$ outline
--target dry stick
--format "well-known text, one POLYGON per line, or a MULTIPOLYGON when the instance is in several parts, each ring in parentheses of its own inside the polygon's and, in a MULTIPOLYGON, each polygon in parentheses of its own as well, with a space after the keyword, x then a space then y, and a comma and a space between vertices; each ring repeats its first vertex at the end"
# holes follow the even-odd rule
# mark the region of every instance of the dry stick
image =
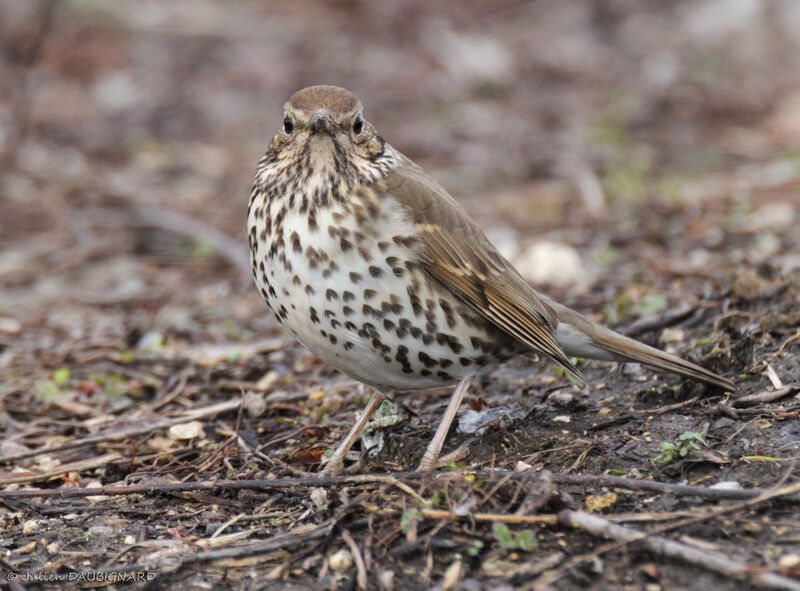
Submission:
MULTIPOLYGON (((429 484, 468 477, 470 482, 476 479, 492 480, 508 476, 512 482, 530 478, 530 474, 523 472, 497 471, 482 471, 433 475, 425 472, 400 472, 389 474, 374 474, 250 480, 225 480, 172 483, 148 483, 125 486, 116 485, 94 488, 33 489, 10 491, 0 491, 0 498, 56 497, 60 498, 102 495, 140 494, 151 492, 176 492, 224 489, 232 490, 253 489, 288 489, 308 487, 327 487, 343 485, 382 483, 396 485, 403 479, 413 480, 428 479, 429 484)), ((570 484, 582 486, 608 486, 632 490, 642 490, 673 494, 679 496, 695 496, 716 500, 739 500, 756 498, 768 491, 756 488, 735 490, 716 489, 699 486, 675 484, 604 475, 553 474, 553 482, 560 484, 570 484)))
POLYGON ((138 435, 143 435, 162 428, 168 428, 176 424, 185 423, 198 418, 234 409, 239 406, 241 401, 237 398, 217 404, 187 411, 179 417, 164 420, 123 430, 110 430, 101 434, 75 440, 61 444, 43 447, 22 453, 0 457, 0 463, 9 463, 43 454, 69 450, 88 445, 109 441, 119 440, 138 435))
MULTIPOLYGON (((260 554, 284 548, 306 544, 312 540, 327 537, 333 529, 335 523, 331 522, 306 532, 294 534, 284 534, 260 542, 228 548, 224 548, 200 552, 180 557, 180 564, 184 565, 197 562, 236 558, 256 554, 260 554)), ((114 566, 113 572, 125 572, 148 571, 159 567, 159 564, 142 563, 124 566, 114 566)), ((100 570, 92 574, 112 572, 112 570, 100 570)), ((169 564, 171 570, 177 569, 174 564, 169 564)))
POLYGON ((44 480, 49 480, 61 476, 70 472, 78 472, 98 468, 122 458, 119 454, 113 452, 100 456, 60 465, 53 469, 46 472, 38 473, 29 472, 15 473, 6 477, 0 478, 0 486, 12 484, 21 484, 44 480))
POLYGON ((732 401, 734 407, 739 408, 744 408, 754 406, 763 403, 772 402, 795 393, 800 389, 800 385, 792 384, 776 390, 769 390, 737 398, 732 401))
MULTIPOLYGON (((426 509, 424 508, 419 510, 421 516, 430 519, 440 519, 453 521, 457 521, 467 519, 479 522, 498 522, 510 524, 536 524, 555 525, 557 522, 557 516, 553 514, 522 515, 491 513, 472 513, 460 514, 453 512, 444 510, 426 509)), ((400 512, 393 509, 392 512, 400 512)))
MULTIPOLYGON (((671 523, 647 532, 639 532, 630 528, 622 528, 635 533, 635 537, 622 536, 620 541, 605 545, 590 553, 574 557, 569 560, 556 571, 548 574, 536 581, 528 588, 538 591, 543 591, 548 588, 551 583, 559 579, 567 569, 574 567, 607 552, 619 549, 634 541, 644 541, 647 546, 647 539, 679 527, 713 518, 724 514, 749 508, 769 500, 783 496, 793 495, 800 491, 800 481, 789 486, 765 491, 756 498, 703 512, 687 519, 671 523)), ((800 583, 779 576, 772 573, 761 573, 767 579, 772 580, 776 577, 783 582, 788 581, 797 587, 775 586, 770 587, 777 589, 789 589, 793 591, 800 591, 800 583)), ((570 525, 583 525, 579 523, 573 524, 570 520, 572 512, 568 510, 564 523, 570 525)), ((657 536, 657 542, 667 541, 672 544, 676 543, 657 536)), ((656 544, 657 548, 651 548, 657 553, 661 551, 661 546, 656 544)), ((666 554, 675 557, 683 557, 676 554, 666 554)), ((761 579, 761 584, 767 584, 761 579)), ((781 482, 785 480, 785 475, 781 482)), ((596 533, 588 529, 592 533, 596 533)))
MULTIPOLYGON (((580 511, 564 510, 558 514, 559 523, 567 526, 580 527, 593 535, 617 540, 626 543, 639 542, 654 553, 672 558, 676 558, 735 579, 744 580, 750 578, 751 582, 767 588, 794 591, 800 591, 800 583, 772 572, 755 572, 752 567, 744 563, 704 551, 700 549, 659 536, 651 536, 633 528, 614 524, 601 517, 580 511)), ((543 589, 560 578, 560 574, 552 573, 537 581, 533 589, 543 589)))
POLYGON ((365 565, 360 551, 355 541, 347 529, 341 529, 341 536, 349 548, 357 569, 357 581, 359 589, 366 591, 367 587, 367 575, 365 565))

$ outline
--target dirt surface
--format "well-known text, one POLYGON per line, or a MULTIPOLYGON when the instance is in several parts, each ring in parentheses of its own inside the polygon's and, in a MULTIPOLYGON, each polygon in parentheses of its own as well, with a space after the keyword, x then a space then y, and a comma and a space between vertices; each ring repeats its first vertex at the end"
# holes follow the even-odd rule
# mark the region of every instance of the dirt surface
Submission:
POLYGON ((0 10, 0 405, 0 570, 11 588, 334 589, 644 589, 651 591, 748 588, 763 571, 786 577, 775 589, 800 585, 800 525, 797 490, 769 499, 726 498, 725 490, 792 487, 797 480, 800 361, 800 11, 796 1, 490 2, 350 2, 24 2, 1 0, 0 10), (458 197, 523 273, 548 294, 619 330, 714 369, 737 382, 732 395, 631 365, 580 362, 593 387, 580 390, 559 370, 536 359, 520 358, 475 381, 460 417, 480 416, 481 431, 464 423, 451 430, 444 452, 463 451, 436 475, 397 474, 415 468, 448 400, 448 390, 399 397, 373 432, 374 452, 352 458, 362 477, 309 481, 367 399, 365 388, 322 364, 281 332, 253 287, 248 270, 244 221, 253 168, 282 119, 281 105, 292 92, 313 83, 335 83, 356 91, 383 137, 421 164, 458 197), (63 491, 116 485, 150 487, 71 496, 20 496, 27 488, 63 491), (645 544, 661 536, 695 551, 695 564, 645 544), (611 523, 652 535, 626 544, 611 523), (715 557, 727 557, 744 567, 740 573, 711 568, 715 557), (612 541, 590 531, 586 515, 600 517, 612 541), (237 480, 213 488, 192 483, 237 480), (667 485, 695 485, 691 495, 667 485))

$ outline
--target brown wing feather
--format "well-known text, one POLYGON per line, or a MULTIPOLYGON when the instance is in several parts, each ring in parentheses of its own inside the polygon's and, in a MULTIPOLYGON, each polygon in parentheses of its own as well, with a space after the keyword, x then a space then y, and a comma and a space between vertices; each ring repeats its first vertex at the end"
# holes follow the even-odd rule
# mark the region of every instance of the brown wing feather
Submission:
POLYGON ((587 382, 553 336, 557 321, 554 310, 542 301, 512 266, 496 249, 462 207, 441 187, 429 178, 415 165, 409 161, 382 180, 378 188, 390 195, 409 212, 424 246, 421 263, 431 276, 453 291, 472 308, 499 328, 533 350, 542 354, 566 368, 582 381, 587 382))

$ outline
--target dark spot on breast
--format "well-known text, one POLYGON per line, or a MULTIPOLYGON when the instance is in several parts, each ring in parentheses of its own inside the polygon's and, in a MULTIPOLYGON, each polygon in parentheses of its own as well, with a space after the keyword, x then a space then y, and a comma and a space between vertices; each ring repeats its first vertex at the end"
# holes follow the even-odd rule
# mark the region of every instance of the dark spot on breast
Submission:
POLYGON ((310 321, 315 324, 321 323, 320 322, 320 320, 314 307, 310 307, 309 310, 310 321))
POLYGON ((361 275, 359 273, 355 272, 349 272, 349 277, 352 283, 356 284, 362 280, 363 279, 361 275))
POLYGON ((302 248, 299 236, 297 232, 293 231, 290 239, 292 243, 292 248, 295 253, 302 253, 302 248))
POLYGON ((305 293, 309 295, 312 295, 316 292, 310 284, 305 286, 305 293))
POLYGON ((328 288, 326 291, 325 295, 327 300, 329 301, 338 300, 338 294, 332 289, 328 288))
POLYGON ((472 360, 468 358, 464 357, 459 357, 459 361, 462 366, 466 367, 472 364, 472 360))
POLYGON ((362 308, 362 314, 365 316, 372 316, 375 318, 379 319, 383 318, 383 313, 379 310, 372 307, 368 304, 364 304, 362 308))
POLYGON ((383 273, 382 269, 372 264, 369 268, 369 272, 371 276, 375 278, 379 278, 383 273))
POLYGON ((383 325, 386 330, 393 330, 395 327, 395 323, 390 320, 391 319, 385 318, 383 322, 383 325))
POLYGON ((437 365, 437 361, 435 360, 423 351, 418 353, 418 357, 419 361, 423 363, 425 367, 429 368, 437 365))
POLYGON ((377 292, 372 289, 368 288, 363 291, 363 296, 365 300, 370 300, 377 295, 377 292))
POLYGON ((389 247, 391 245, 387 242, 383 241, 379 241, 377 244, 378 247, 381 253, 385 252, 389 247))
POLYGON ((351 307, 347 306, 344 306, 342 310, 344 316, 351 316, 354 312, 354 311, 351 307))
POLYGON ((342 298, 344 302, 346 302, 351 301, 355 299, 355 295, 352 292, 348 291, 344 291, 342 295, 342 298))
POLYGON ((348 341, 344 343, 344 346, 345 350, 349 350, 348 351, 354 348, 355 346, 352 342, 348 341))

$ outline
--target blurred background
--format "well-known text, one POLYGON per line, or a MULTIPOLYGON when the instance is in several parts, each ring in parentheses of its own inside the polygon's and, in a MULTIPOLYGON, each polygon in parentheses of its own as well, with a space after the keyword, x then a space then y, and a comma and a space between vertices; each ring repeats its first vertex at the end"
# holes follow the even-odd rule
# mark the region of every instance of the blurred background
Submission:
POLYGON ((629 309, 607 303, 656 295, 639 315, 661 311, 686 290, 700 294, 718 280, 736 281, 743 263, 773 266, 747 285, 800 266, 794 226, 800 186, 800 4, 794 0, 691 0, 478 1, 458 4, 409 0, 310 2, 181 0, 0 0, 0 336, 21 346, 27 333, 36 351, 62 338, 132 347, 247 338, 276 329, 248 279, 244 222, 253 169, 282 120, 282 104, 296 89, 319 83, 342 85, 360 95, 368 117, 388 141, 422 165, 465 204, 501 248, 529 278, 568 299, 582 296, 586 308, 605 311, 607 321, 617 322, 629 309))

